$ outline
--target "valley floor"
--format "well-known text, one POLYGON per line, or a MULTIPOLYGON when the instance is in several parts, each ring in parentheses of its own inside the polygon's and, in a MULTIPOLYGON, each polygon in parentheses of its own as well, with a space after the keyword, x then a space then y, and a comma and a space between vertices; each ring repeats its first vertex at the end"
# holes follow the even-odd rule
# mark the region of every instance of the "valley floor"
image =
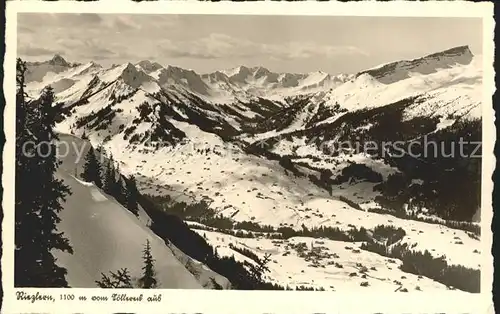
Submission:
POLYGON ((238 261, 256 263, 253 259, 231 248, 231 246, 249 250, 261 258, 266 254, 271 254, 271 260, 268 265, 269 271, 266 275, 268 281, 287 287, 305 287, 317 289, 324 289, 329 291, 350 292, 354 290, 370 290, 374 289, 378 292, 391 292, 403 290, 407 292, 418 291, 423 291, 427 292, 448 289, 445 285, 428 278, 404 272, 398 268, 402 264, 400 260, 388 258, 359 248, 360 243, 354 243, 307 237, 295 237, 284 240, 274 240, 263 238, 255 238, 245 239, 210 231, 196 230, 202 235, 216 248, 218 253, 223 256, 234 256, 238 261))
POLYGON ((309 228, 322 226, 338 228, 344 230, 363 227, 370 230, 379 225, 388 225, 405 230, 406 235, 402 241, 417 250, 429 250, 434 257, 446 256, 447 263, 479 269, 480 243, 477 237, 467 231, 449 228, 443 225, 397 218, 390 215, 358 210, 341 200, 342 197, 364 203, 369 204, 373 198, 373 184, 363 182, 352 185, 338 185, 331 194, 315 185, 306 177, 296 177, 280 166, 278 162, 240 153, 237 149, 229 155, 222 142, 207 143, 214 148, 208 153, 201 153, 189 146, 180 146, 173 149, 155 153, 158 157, 148 156, 136 151, 120 155, 124 171, 142 176, 141 183, 142 192, 149 195, 168 195, 176 202, 195 202, 205 199, 209 200, 211 208, 215 209, 218 213, 235 221, 248 221, 269 226, 300 228, 304 225, 309 228))
MULTIPOLYGON (((228 155, 222 143, 207 143, 213 147, 210 152, 201 152, 188 146, 183 146, 157 153, 161 158, 147 157, 138 152, 122 155, 124 172, 141 174, 140 184, 143 194, 169 196, 175 202, 196 203, 205 198, 216 212, 236 222, 247 221, 276 228, 283 227, 300 228, 331 227, 346 231, 364 228, 369 230, 381 225, 402 228, 406 233, 399 243, 408 245, 414 252, 428 252, 435 258, 443 257, 449 265, 459 265, 475 270, 480 270, 480 242, 477 236, 467 231, 450 228, 440 224, 398 218, 393 216, 356 209, 341 200, 342 197, 364 203, 366 210, 373 196, 373 185, 368 183, 338 186, 331 194, 313 184, 305 177, 296 177, 282 168, 278 163, 235 151, 228 155)), ((193 230, 206 237, 207 241, 216 248, 221 256, 234 256, 238 260, 244 261, 249 259, 229 247, 230 243, 250 250, 261 257, 266 253, 272 253, 272 258, 266 280, 284 286, 343 291, 370 287, 386 291, 408 291, 449 289, 446 285, 429 278, 405 272, 399 269, 402 260, 386 257, 361 249, 361 243, 349 243, 324 239, 294 237, 284 241, 268 239, 264 236, 256 239, 235 237, 222 232, 202 230, 207 229, 204 225, 197 226, 191 222, 193 230), (360 272, 364 267, 368 271, 360 272)))

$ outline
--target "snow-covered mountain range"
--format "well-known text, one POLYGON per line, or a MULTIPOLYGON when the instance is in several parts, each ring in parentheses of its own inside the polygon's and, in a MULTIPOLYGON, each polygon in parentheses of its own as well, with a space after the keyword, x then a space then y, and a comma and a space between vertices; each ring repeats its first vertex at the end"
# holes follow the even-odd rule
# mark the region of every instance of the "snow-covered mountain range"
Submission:
MULTIPOLYGON (((446 289, 452 286, 461 289, 460 283, 453 283, 405 268, 404 255, 367 249, 361 238, 328 236, 320 240, 318 228, 330 228, 350 234, 366 229, 373 241, 377 226, 383 225, 404 230, 396 245, 407 245, 413 251, 428 251, 430 260, 443 256, 448 265, 460 265, 476 276, 479 249, 478 226, 474 221, 479 217, 479 169, 475 161, 459 158, 421 157, 417 159, 352 150, 333 153, 325 149, 343 142, 376 143, 401 141, 403 148, 427 138, 446 143, 462 137, 481 141, 482 62, 480 56, 474 56, 466 45, 412 60, 398 61, 356 73, 336 75, 319 72, 303 74, 273 72, 263 67, 238 67, 205 74, 148 60, 105 68, 93 62, 84 64, 70 63, 59 55, 48 61, 28 64, 27 89, 34 98, 46 85, 51 85, 56 93, 59 131, 78 138, 85 134, 94 146, 101 145, 114 156, 124 174, 137 176, 140 192, 149 195, 164 205, 205 202, 219 216, 241 227, 234 229, 207 223, 202 216, 183 217, 195 231, 201 234, 221 253, 253 264, 251 258, 234 250, 234 246, 243 247, 259 256, 272 253, 267 281, 283 285, 342 290, 376 285, 390 289, 446 289), (289 229, 299 233, 278 242, 269 236, 289 229), (242 237, 240 232, 250 232, 249 228, 262 234, 254 238, 242 237), (358 272, 361 266, 371 271, 358 272)), ((75 179, 67 178, 80 190, 87 189, 84 184, 75 179)))
MULTIPOLYGON (((232 135, 240 133, 250 124, 266 124, 265 120, 275 114, 281 115, 280 110, 297 104, 297 98, 305 98, 300 109, 286 127, 280 127, 288 131, 302 129, 311 121, 318 124, 332 121, 335 117, 332 112, 338 103, 341 109, 349 110, 386 105, 411 96, 427 97, 426 104, 409 108, 405 114, 420 114, 425 111, 435 116, 444 116, 448 114, 471 116, 476 118, 480 116, 481 76, 480 58, 473 59, 468 46, 455 48, 414 60, 395 62, 355 74, 346 74, 334 76, 321 72, 304 74, 274 73, 262 67, 249 68, 242 66, 232 69, 201 75, 193 71, 169 65, 164 67, 155 62, 144 60, 134 65, 130 63, 104 68, 92 62, 85 64, 69 63, 60 56, 55 56, 52 60, 30 64, 28 75, 28 87, 35 92, 50 84, 54 88, 60 102, 73 111, 69 120, 81 118, 79 110, 85 115, 90 107, 98 111, 110 105, 118 107, 126 106, 131 113, 121 119, 129 123, 138 112, 125 103, 140 105, 147 102, 150 106, 164 102, 170 103, 169 109, 178 120, 192 119, 195 114, 213 129, 232 135), (89 102, 91 106, 80 107, 81 102, 89 102)), ((276 126, 271 123, 270 129, 276 126)))

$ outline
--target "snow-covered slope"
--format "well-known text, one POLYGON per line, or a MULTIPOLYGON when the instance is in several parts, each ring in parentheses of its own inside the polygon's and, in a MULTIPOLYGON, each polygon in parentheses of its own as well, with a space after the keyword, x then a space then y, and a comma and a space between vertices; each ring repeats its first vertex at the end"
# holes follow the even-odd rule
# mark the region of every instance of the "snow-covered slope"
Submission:
POLYGON ((74 249, 74 254, 57 254, 61 266, 65 267, 68 271, 67 279, 70 286, 75 287, 94 287, 96 280, 100 280, 100 274, 124 268, 129 268, 133 280, 139 278, 141 274, 142 262, 141 253, 147 240, 151 243, 152 253, 156 260, 157 275, 161 288, 202 288, 201 284, 185 268, 174 256, 168 247, 146 227, 141 225, 137 218, 93 185, 89 185, 70 176, 61 174, 60 178, 71 188, 72 194, 68 199, 60 216, 62 221, 58 228, 65 233, 74 249))
POLYGON ((480 115, 479 105, 482 99, 482 59, 475 58, 466 64, 455 64, 444 69, 428 73, 410 72, 409 77, 400 76, 398 80, 390 83, 383 83, 384 77, 376 78, 368 72, 361 74, 354 79, 343 84, 323 96, 322 100, 329 104, 338 103, 350 110, 386 105, 408 97, 424 94, 431 99, 445 103, 453 102, 453 105, 439 106, 437 111, 431 110, 425 111, 429 114, 440 115, 450 113, 463 113, 471 107, 477 108, 468 114, 477 119, 480 115))
POLYGON ((64 232, 74 250, 74 254, 56 252, 59 264, 68 270, 67 280, 70 286, 87 288, 96 286, 95 281, 101 279, 101 274, 126 268, 130 271, 132 280, 140 278, 143 266, 142 253, 146 240, 150 242, 160 288, 181 288, 185 289, 212 288, 211 278, 224 288, 230 288, 230 283, 223 277, 212 271, 208 267, 186 255, 172 244, 165 244, 164 240, 155 235, 149 228, 150 217, 139 207, 139 217, 135 216, 112 197, 106 194, 92 183, 88 183, 76 178, 75 174, 81 173, 83 162, 78 156, 84 156, 90 146, 88 142, 69 135, 62 134, 59 139, 69 150, 61 151, 62 164, 58 170, 57 176, 71 189, 71 194, 66 200, 60 215, 61 221, 58 226, 59 230, 64 232))

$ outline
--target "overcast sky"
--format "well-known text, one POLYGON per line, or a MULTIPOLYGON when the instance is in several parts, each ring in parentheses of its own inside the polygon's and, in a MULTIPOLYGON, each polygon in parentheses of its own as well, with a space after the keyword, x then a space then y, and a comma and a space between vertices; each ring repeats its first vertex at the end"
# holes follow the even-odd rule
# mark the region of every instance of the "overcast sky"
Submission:
POLYGON ((113 63, 134 62, 146 59, 156 61, 163 65, 174 65, 192 69, 201 73, 243 65, 251 66, 261 65, 278 72, 308 72, 320 70, 333 74, 351 73, 384 63, 402 59, 414 58, 462 45, 468 45, 474 54, 482 54, 482 20, 475 18, 419 18, 369 17, 253 16, 231 15, 156 15, 23 13, 18 15, 18 55, 29 60, 47 60, 57 53, 70 62, 84 62, 92 60, 106 66, 113 63))

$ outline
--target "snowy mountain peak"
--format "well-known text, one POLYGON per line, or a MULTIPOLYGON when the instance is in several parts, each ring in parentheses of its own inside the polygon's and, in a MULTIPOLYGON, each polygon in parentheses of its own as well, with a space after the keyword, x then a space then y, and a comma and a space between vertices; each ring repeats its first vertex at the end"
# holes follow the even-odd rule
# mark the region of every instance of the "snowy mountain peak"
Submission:
POLYGON ((215 72, 207 74, 204 74, 200 77, 203 77, 201 78, 207 80, 212 83, 220 82, 224 82, 229 83, 229 79, 227 75, 224 73, 220 71, 215 71, 215 72))
POLYGON ((58 54, 56 54, 50 61, 49 59, 49 64, 54 65, 64 66, 68 66, 70 65, 63 57, 58 54))
POLYGON ((254 76, 257 77, 271 74, 271 72, 266 68, 259 66, 257 67, 252 68, 253 73, 254 71, 254 76))
POLYGON ((208 87, 201 77, 195 71, 182 68, 175 66, 169 65, 165 67, 152 73, 151 72, 151 76, 158 80, 159 84, 162 86, 167 86, 172 85, 181 86, 191 91, 204 95, 208 95, 208 87))
POLYGON ((168 66, 164 67, 165 70, 172 71, 184 71, 184 69, 177 66, 170 65, 166 65, 168 66))
MULTIPOLYGON (((154 79, 143 71, 136 68, 133 64, 129 62, 112 68, 107 69, 103 71, 99 74, 98 79, 105 83, 118 82, 123 83, 129 86, 124 89, 134 88, 132 89, 144 88, 145 85, 150 85, 155 83, 154 79)), ((155 88, 156 91, 159 88, 155 88)))
POLYGON ((131 63, 129 62, 124 65, 124 71, 131 72, 133 73, 137 71, 136 67, 131 63))
POLYGON ((92 61, 82 64, 76 67, 76 73, 74 74, 81 75, 94 74, 95 76, 96 71, 99 71, 103 69, 102 65, 96 63, 92 61))
POLYGON ((212 73, 215 75, 221 77, 226 77, 227 79, 227 75, 221 71, 218 70, 212 73))
POLYGON ((111 69, 106 70, 107 73, 103 76, 105 82, 106 81, 112 81, 117 79, 122 78, 126 80, 131 77, 135 74, 139 72, 135 66, 132 63, 128 62, 115 67, 109 68, 111 69))
POLYGON ((245 77, 249 75, 251 75, 252 71, 248 67, 241 65, 241 66, 223 71, 228 77, 245 77))
MULTIPOLYGON (((152 85, 157 86, 156 81, 150 76, 143 71, 138 69, 131 63, 127 63, 122 71, 120 76, 126 84, 134 88, 142 88, 151 89, 152 85)), ((154 87, 152 91, 156 91, 159 87, 154 87)))
POLYGON ((161 69, 164 67, 160 64, 159 63, 148 60, 143 60, 137 63, 136 62, 136 66, 140 67, 145 73, 149 73, 148 74, 161 69))
POLYGON ((166 72, 170 74, 168 75, 183 76, 187 75, 192 76, 199 76, 195 71, 191 69, 187 69, 176 66, 171 65, 167 65, 166 67, 160 69, 159 71, 165 73, 163 74, 164 76, 166 72))
POLYGON ((330 76, 329 74, 323 71, 314 71, 316 72, 312 72, 307 75, 309 76, 313 76, 324 79, 329 78, 330 76))
POLYGON ((474 56, 470 49, 468 45, 462 45, 464 46, 460 46, 448 49, 443 51, 428 55, 428 56, 424 57, 424 58, 445 57, 451 57, 468 56, 472 57, 474 56))
POLYGON ((88 66, 99 67, 99 68, 103 67, 99 64, 93 61, 91 61, 87 63, 88 66))
POLYGON ((280 75, 279 74, 278 80, 283 87, 285 88, 298 86, 299 84, 299 82, 297 76, 290 73, 284 73, 280 75))
POLYGON ((242 65, 241 65, 235 69, 239 72, 251 72, 251 69, 249 67, 242 65))

